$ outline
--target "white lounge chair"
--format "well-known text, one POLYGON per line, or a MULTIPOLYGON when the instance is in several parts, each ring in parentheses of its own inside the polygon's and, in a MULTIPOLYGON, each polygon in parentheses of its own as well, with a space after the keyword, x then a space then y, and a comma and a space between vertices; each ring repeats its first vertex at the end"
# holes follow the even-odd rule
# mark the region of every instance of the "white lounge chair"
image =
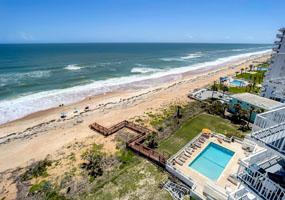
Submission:
POLYGON ((191 153, 190 155, 189 153, 185 151, 184 154, 186 157, 190 158, 191 157, 191 153))
POLYGON ((183 165, 183 162, 179 160, 175 160, 176 163, 181 166, 183 165))
POLYGON ((197 142, 196 142, 193 144, 199 148, 201 148, 201 144, 197 142))

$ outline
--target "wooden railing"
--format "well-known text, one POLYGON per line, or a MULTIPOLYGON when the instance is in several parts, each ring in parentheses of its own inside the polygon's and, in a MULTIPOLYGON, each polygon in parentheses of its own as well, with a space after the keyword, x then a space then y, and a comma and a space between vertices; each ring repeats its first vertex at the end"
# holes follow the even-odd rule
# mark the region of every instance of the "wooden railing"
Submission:
POLYGON ((166 159, 165 156, 158 152, 144 145, 143 142, 148 134, 155 134, 155 132, 147 128, 131 122, 125 120, 109 128, 107 128, 97 123, 96 122, 89 125, 89 127, 93 130, 94 130, 107 137, 108 136, 115 133, 123 128, 127 128, 139 134, 139 135, 131 139, 126 143, 127 147, 140 154, 154 161, 164 167, 166 163, 166 159))
POLYGON ((95 123, 89 125, 90 128, 100 133, 105 136, 108 136, 118 131, 123 128, 127 128, 136 132, 142 135, 147 134, 149 134, 153 132, 153 131, 145 127, 135 124, 135 123, 124 120, 124 121, 117 123, 119 124, 114 125, 109 128, 104 127, 101 125, 95 122, 95 123))

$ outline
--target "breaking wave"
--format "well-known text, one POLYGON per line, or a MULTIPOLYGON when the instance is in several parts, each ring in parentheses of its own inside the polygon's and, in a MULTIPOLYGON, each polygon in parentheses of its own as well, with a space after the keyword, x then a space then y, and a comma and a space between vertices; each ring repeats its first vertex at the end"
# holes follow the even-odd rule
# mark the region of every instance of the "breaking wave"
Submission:
POLYGON ((81 67, 75 64, 71 64, 67 65, 64 69, 74 71, 79 70, 83 67, 81 67))
POLYGON ((181 57, 181 59, 186 60, 196 58, 202 57, 200 56, 204 55, 200 52, 195 53, 189 54, 186 56, 181 57))
POLYGON ((135 67, 131 69, 131 73, 143 73, 141 74, 147 73, 151 73, 163 71, 162 69, 151 68, 143 67, 135 67))

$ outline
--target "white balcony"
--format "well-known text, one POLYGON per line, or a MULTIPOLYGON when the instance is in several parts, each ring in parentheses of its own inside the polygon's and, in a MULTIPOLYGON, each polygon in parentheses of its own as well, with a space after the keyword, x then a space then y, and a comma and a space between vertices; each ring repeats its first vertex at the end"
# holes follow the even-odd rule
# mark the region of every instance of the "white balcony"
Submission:
POLYGON ((285 199, 285 189, 280 184, 284 185, 282 178, 278 174, 280 170, 283 166, 280 164, 282 160, 279 156, 275 155, 274 152, 266 149, 264 149, 240 161, 240 166, 238 171, 237 176, 240 181, 245 188, 240 188, 236 191, 230 195, 229 200, 231 196, 231 198, 236 200, 239 199, 260 199, 268 200, 266 199, 275 200, 281 200, 285 199))
POLYGON ((275 41, 274 44, 277 45, 281 45, 281 41, 275 41))
POLYGON ((268 128, 272 126, 276 125, 279 123, 285 122, 285 107, 280 107, 282 108, 279 108, 262 113, 261 113, 256 116, 255 121, 253 127, 253 131, 257 131, 264 128, 268 128))
POLYGON ((281 38, 281 39, 285 36, 282 34, 277 34, 276 36, 277 38, 281 38))
POLYGON ((282 123, 272 126, 268 128, 257 131, 252 133, 250 136, 253 140, 261 145, 271 149, 272 150, 273 150, 277 153, 284 158, 285 158, 285 122, 282 122, 282 123))
POLYGON ((278 53, 279 50, 280 49, 275 47, 272 49, 273 51, 278 53))
POLYGON ((238 177, 242 182, 245 185, 258 196, 266 200, 272 199, 273 200, 283 200, 285 197, 285 190, 279 185, 271 180, 267 177, 267 174, 263 174, 257 171, 252 170, 249 168, 245 168, 245 170, 241 171, 238 175, 238 177))

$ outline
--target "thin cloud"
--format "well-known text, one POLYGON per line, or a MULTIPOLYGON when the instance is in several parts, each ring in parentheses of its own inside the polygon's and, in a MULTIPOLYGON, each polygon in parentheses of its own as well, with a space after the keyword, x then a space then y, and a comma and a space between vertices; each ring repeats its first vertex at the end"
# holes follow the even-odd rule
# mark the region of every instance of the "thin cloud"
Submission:
POLYGON ((34 39, 33 35, 25 32, 20 32, 20 38, 25 41, 33 41, 34 39))

